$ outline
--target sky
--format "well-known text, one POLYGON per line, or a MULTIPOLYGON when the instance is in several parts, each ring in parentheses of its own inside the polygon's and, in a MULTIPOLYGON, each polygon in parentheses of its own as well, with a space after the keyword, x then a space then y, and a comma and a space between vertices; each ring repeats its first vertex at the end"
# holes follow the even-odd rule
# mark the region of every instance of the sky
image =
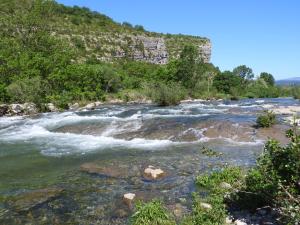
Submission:
POLYGON ((129 22, 134 25, 138 24, 143 25, 146 30, 165 33, 178 34, 186 34, 200 36, 209 38, 212 43, 212 57, 211 62, 222 70, 230 70, 239 65, 246 65, 252 68, 257 76, 261 72, 268 72, 274 75, 275 79, 281 79, 300 76, 300 0, 150 0, 58 0, 57 2, 70 6, 75 5, 87 7, 94 11, 100 12, 110 17, 117 22, 129 22))

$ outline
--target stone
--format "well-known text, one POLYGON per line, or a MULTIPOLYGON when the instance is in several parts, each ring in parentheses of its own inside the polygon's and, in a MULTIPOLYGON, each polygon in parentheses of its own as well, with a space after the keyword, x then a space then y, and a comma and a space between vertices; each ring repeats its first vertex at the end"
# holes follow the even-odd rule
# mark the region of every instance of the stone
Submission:
POLYGON ((223 182, 220 183, 220 188, 225 189, 232 189, 232 187, 229 183, 223 182))
POLYGON ((0 117, 5 115, 8 114, 9 108, 9 106, 5 104, 1 104, 3 105, 0 105, 0 117))
POLYGON ((238 219, 239 220, 235 220, 234 224, 237 225, 247 225, 247 223, 242 221, 238 219))
POLYGON ((200 203, 200 206, 205 209, 209 210, 213 208, 212 207, 210 204, 206 203, 200 203))
POLYGON ((9 110, 12 115, 19 115, 23 113, 24 111, 24 106, 21 104, 11 104, 9 110))
POLYGON ((58 112, 59 111, 58 108, 57 109, 53 103, 48 103, 47 102, 46 107, 48 110, 48 111, 53 112, 58 112))
POLYGON ((127 193, 123 195, 123 201, 127 206, 131 207, 134 200, 136 196, 136 194, 132 193, 127 193))
POLYGON ((78 110, 80 107, 79 103, 73 103, 75 104, 70 104, 69 107, 70 110, 78 110))
POLYGON ((17 196, 16 197, 14 201, 12 200, 11 199, 10 204, 14 210, 18 212, 27 211, 31 209, 49 201, 57 197, 61 194, 63 190, 59 188, 45 188, 47 189, 42 189, 29 192, 23 193, 17 196))
POLYGON ((156 167, 150 165, 150 166, 147 167, 144 171, 144 177, 150 179, 154 179, 163 178, 161 177, 165 176, 165 172, 162 169, 158 168, 154 168, 156 167))
POLYGON ((87 105, 83 107, 83 109, 90 110, 94 110, 96 107, 95 103, 91 103, 87 104, 87 105))
POLYGON ((175 217, 179 219, 182 218, 186 210, 187 209, 180 204, 181 203, 176 203, 173 209, 173 213, 175 217))
POLYGON ((233 221, 230 217, 226 217, 225 222, 227 224, 232 224, 233 222, 233 221))
POLYGON ((24 111, 25 113, 31 115, 31 114, 35 114, 38 113, 38 108, 37 110, 36 104, 32 103, 26 103, 23 105, 24 111))

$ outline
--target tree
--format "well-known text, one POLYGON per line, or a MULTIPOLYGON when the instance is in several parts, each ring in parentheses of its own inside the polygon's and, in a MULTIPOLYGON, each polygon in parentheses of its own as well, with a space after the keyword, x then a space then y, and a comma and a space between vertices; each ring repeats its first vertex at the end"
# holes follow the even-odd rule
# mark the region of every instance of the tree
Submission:
POLYGON ((240 65, 242 66, 239 66, 233 69, 233 74, 240 77, 245 80, 250 80, 254 78, 254 74, 251 68, 250 68, 245 65, 240 65))
POLYGON ((196 47, 192 45, 186 45, 183 49, 180 55, 180 57, 177 64, 177 73, 176 71, 175 77, 176 81, 181 82, 186 87, 190 87, 192 86, 191 81, 194 76, 195 76, 196 70, 196 66, 198 61, 199 55, 198 51, 196 47))
POLYGON ((266 72, 262 72, 260 75, 260 79, 262 79, 270 86, 274 86, 275 82, 275 80, 272 74, 266 72))
POLYGON ((231 71, 225 71, 221 73, 218 73, 214 78, 213 82, 213 86, 219 91, 227 94, 231 94, 231 91, 234 89, 238 89, 240 85, 242 78, 233 74, 231 71))

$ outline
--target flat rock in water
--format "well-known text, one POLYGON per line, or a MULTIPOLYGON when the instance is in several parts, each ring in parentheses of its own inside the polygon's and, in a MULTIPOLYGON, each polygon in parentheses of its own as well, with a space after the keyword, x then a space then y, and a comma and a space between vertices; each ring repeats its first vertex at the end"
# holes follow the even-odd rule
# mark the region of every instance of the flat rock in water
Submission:
POLYGON ((154 166, 148 166, 144 171, 144 177, 148 179, 156 179, 164 177, 166 175, 164 171, 162 169, 153 167, 154 166))
POLYGON ((29 192, 18 195, 15 200, 11 200, 10 203, 13 209, 18 212, 27 211, 42 204, 47 202, 57 197, 62 193, 63 189, 57 188, 45 188, 47 189, 42 189, 29 192))
POLYGON ((91 174, 95 174, 116 178, 127 178, 137 176, 139 176, 139 168, 135 166, 122 165, 115 163, 110 164, 106 165, 99 165, 99 164, 95 162, 91 162, 89 163, 85 163, 80 166, 81 171, 83 171, 91 174))

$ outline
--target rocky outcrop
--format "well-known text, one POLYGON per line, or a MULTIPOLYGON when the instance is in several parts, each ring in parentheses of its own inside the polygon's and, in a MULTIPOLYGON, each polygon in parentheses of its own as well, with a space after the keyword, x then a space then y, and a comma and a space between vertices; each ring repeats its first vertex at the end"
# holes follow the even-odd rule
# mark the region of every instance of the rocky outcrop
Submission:
POLYGON ((4 104, 0 105, 0 117, 3 116, 8 116, 25 115, 32 115, 38 113, 38 110, 35 104, 33 103, 25 103, 23 104, 13 104, 7 105, 9 104, 4 104))
POLYGON ((58 35, 67 40, 75 48, 78 41, 82 43, 81 47, 83 47, 85 51, 85 55, 88 56, 92 55, 99 60, 104 61, 111 61, 115 59, 121 59, 125 58, 137 61, 143 61, 155 64, 166 64, 171 59, 178 58, 183 48, 186 44, 191 44, 199 48, 199 58, 207 63, 210 62, 211 54, 211 48, 212 48, 210 40, 205 38, 180 35, 167 35, 155 33, 134 34, 101 32, 98 32, 94 34, 83 34, 79 33, 70 35, 62 33, 58 30, 54 35, 58 35))

